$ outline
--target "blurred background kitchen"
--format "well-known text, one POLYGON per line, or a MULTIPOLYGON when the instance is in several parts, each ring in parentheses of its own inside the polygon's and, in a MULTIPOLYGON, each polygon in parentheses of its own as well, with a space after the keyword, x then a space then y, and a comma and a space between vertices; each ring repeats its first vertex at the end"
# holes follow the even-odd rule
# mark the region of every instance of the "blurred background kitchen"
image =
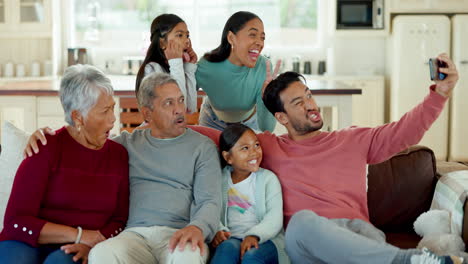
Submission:
MULTIPOLYGON (((217 47, 225 21, 233 12, 246 10, 256 13, 264 22, 266 34, 265 48, 262 53, 274 61, 283 60, 281 71, 292 70, 305 74, 308 80, 339 81, 363 92, 352 96, 352 125, 375 126, 397 119, 424 96, 430 83, 427 60, 441 52, 450 53, 460 72, 460 81, 450 105, 421 143, 434 149, 438 159, 468 160, 468 144, 462 139, 468 132, 468 122, 462 118, 468 111, 461 100, 468 97, 467 79, 468 67, 468 50, 462 48, 468 37, 468 0, 215 0, 0 0, 0 120, 13 120, 17 126, 30 131, 45 124, 59 125, 64 122, 56 112, 57 96, 44 91, 55 90, 64 68, 74 63, 88 63, 99 67, 110 76, 116 89, 129 98, 134 88, 135 76, 149 44, 149 30, 152 19, 162 13, 175 13, 187 22, 193 46, 199 58, 206 52, 217 47)), ((115 112, 120 116, 127 109, 122 107, 115 112)), ((115 128, 117 134, 123 129, 122 125, 115 128)))

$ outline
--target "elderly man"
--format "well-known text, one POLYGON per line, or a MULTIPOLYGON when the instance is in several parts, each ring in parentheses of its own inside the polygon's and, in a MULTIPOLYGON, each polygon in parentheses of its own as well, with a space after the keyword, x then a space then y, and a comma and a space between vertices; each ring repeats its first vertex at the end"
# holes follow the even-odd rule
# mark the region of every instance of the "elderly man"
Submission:
MULTIPOLYGON (((219 223, 221 194, 220 189, 221 170, 216 147, 210 139, 186 127, 184 98, 176 82, 170 75, 163 73, 154 73, 144 78, 137 95, 141 111, 150 129, 136 130, 132 134, 125 132, 112 140, 121 144, 127 149, 129 157, 130 199, 130 211, 126 229, 116 236, 94 247, 89 256, 90 263, 205 263, 208 255, 206 243, 212 240, 219 223)), ((36 144, 36 137, 46 143, 39 130, 30 139, 31 146, 36 144)))
MULTIPOLYGON (((446 63, 447 67, 439 70, 447 75, 446 79, 437 81, 432 85, 426 98, 418 105, 402 117, 399 121, 373 128, 352 127, 332 132, 321 132, 323 122, 311 92, 304 82, 302 76, 292 72, 283 73, 266 87, 263 99, 266 106, 279 122, 287 128, 289 134, 277 136, 267 132, 258 135, 264 154, 262 166, 275 172, 281 182, 283 191, 285 224, 289 222, 286 232, 286 249, 293 263, 401 263, 405 264, 428 263, 462 263, 459 257, 438 256, 426 250, 402 250, 386 243, 384 234, 369 222, 366 187, 366 164, 379 163, 411 145, 418 143, 425 133, 440 114, 458 80, 458 73, 453 63, 446 54, 441 54, 438 58, 446 63)), ((205 133, 214 133, 204 128, 198 128, 205 133)))
POLYGON ((117 236, 95 247, 90 254, 90 263, 205 263, 208 255, 205 241, 211 241, 219 222, 220 200, 220 187, 221 172, 216 147, 210 139, 186 127, 184 98, 174 79, 167 74, 155 73, 144 78, 137 96, 140 108, 151 129, 137 130, 130 134, 125 132, 113 140, 126 147, 129 154, 130 176, 130 210, 126 230, 117 236))

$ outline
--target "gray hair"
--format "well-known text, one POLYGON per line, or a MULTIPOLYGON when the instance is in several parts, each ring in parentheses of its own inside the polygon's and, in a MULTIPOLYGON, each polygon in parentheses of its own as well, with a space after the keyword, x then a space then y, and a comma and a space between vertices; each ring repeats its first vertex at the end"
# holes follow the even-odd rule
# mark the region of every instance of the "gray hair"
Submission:
POLYGON ((153 110, 153 106, 152 102, 157 96, 155 92, 155 88, 162 86, 169 83, 175 83, 178 87, 177 81, 170 75, 166 73, 151 73, 144 78, 142 82, 138 91, 137 98, 140 107, 146 107, 153 110))
POLYGON ((109 78, 105 76, 103 72, 94 66, 78 64, 68 67, 65 71, 61 80, 59 93, 61 102, 65 113, 65 121, 72 126, 74 125, 71 115, 73 110, 77 110, 85 119, 90 109, 95 106, 99 97, 102 92, 107 95, 113 95, 113 88, 109 78))

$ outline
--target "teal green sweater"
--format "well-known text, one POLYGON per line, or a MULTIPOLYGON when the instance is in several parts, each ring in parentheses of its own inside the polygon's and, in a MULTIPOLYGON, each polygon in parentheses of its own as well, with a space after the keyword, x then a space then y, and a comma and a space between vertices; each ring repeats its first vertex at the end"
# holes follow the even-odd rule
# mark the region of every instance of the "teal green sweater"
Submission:
MULTIPOLYGON (((257 175, 255 185, 255 204, 256 208, 255 213, 259 223, 246 232, 246 236, 254 235, 260 238, 259 242, 260 244, 270 240, 274 243, 278 253, 278 259, 280 264, 287 264, 291 262, 285 251, 285 246, 283 226, 283 204, 281 186, 279 181, 274 173, 261 167, 256 173, 257 175)), ((227 223, 227 210, 228 198, 229 180, 232 168, 230 166, 226 166, 222 172, 222 209, 220 218, 221 220, 218 230, 222 230, 229 231, 227 223)))
POLYGON ((257 105, 257 117, 259 129, 263 131, 267 130, 273 131, 277 120, 274 117, 266 108, 262 100, 262 89, 263 83, 266 77, 266 63, 267 59, 260 55, 254 68, 250 68, 243 66, 238 66, 233 64, 228 60, 216 63, 210 62, 203 58, 199 61, 197 70, 195 74, 197 85, 205 91, 209 98, 212 105, 216 110, 237 111, 248 110, 252 109, 254 105, 257 105))

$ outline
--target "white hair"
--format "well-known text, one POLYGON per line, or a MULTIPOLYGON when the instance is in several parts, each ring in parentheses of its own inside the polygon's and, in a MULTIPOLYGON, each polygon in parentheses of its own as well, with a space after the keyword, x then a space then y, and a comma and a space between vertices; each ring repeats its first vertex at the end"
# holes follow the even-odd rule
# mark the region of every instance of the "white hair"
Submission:
POLYGON ((157 96, 155 92, 155 88, 160 87, 164 85, 170 83, 175 83, 178 87, 177 81, 170 75, 166 73, 151 73, 144 78, 141 83, 140 88, 137 95, 138 103, 140 107, 146 107, 153 110, 153 106, 152 102, 157 96))
POLYGON ((74 125, 71 115, 74 110, 78 111, 85 119, 89 111, 92 107, 94 107, 101 93, 108 95, 113 95, 113 88, 109 78, 105 76, 103 72, 94 66, 78 64, 68 67, 65 71, 61 80, 59 93, 61 102, 65 113, 65 121, 72 126, 74 125))

